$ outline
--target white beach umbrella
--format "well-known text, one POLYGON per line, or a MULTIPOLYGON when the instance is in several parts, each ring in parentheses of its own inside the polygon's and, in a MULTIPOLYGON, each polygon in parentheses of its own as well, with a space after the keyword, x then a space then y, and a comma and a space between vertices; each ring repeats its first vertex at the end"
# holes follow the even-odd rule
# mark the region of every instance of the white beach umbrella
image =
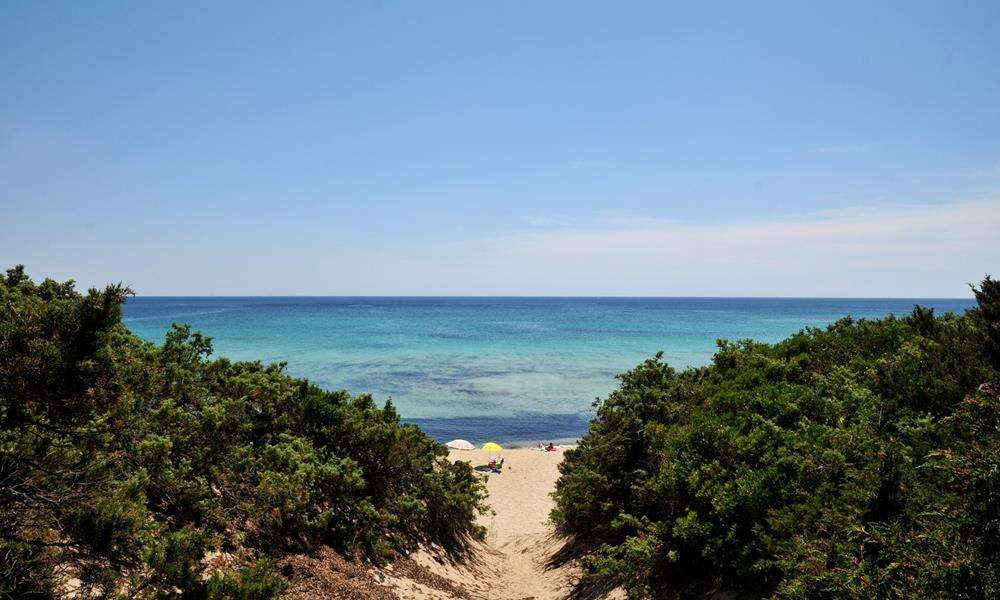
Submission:
POLYGON ((476 449, 474 445, 468 441, 463 439, 456 439, 445 443, 446 447, 453 449, 462 450, 471 450, 476 449))

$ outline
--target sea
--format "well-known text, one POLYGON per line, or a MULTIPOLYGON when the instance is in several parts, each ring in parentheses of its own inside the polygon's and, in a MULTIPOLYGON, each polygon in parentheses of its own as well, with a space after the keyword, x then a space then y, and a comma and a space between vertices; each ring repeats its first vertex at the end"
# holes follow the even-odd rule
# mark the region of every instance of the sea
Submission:
POLYGON ((371 394, 380 402, 390 398, 405 421, 415 423, 442 442, 459 437, 480 444, 488 440, 510 445, 575 441, 586 431, 595 400, 604 397, 617 386, 616 376, 662 350, 665 360, 677 368, 705 365, 712 359, 718 339, 776 342, 808 326, 822 327, 843 317, 868 318, 907 314, 917 304, 934 308, 937 313, 961 312, 975 304, 972 299, 660 298, 423 297, 136 297, 126 302, 123 321, 137 336, 160 343, 173 323, 187 323, 212 338, 216 357, 286 363, 288 374, 304 377, 327 389, 371 394))

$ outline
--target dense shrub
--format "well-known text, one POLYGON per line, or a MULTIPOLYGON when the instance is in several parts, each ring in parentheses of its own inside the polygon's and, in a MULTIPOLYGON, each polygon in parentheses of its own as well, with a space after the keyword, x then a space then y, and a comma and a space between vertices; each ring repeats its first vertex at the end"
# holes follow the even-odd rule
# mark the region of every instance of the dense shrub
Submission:
POLYGON ((377 562, 427 541, 451 547, 483 532, 473 523, 485 492, 467 464, 447 462, 445 449, 414 426, 402 424, 390 403, 379 409, 371 397, 326 391, 284 374, 280 365, 210 359, 211 340, 182 326, 175 326, 161 347, 138 339, 121 323, 121 307, 131 291, 119 285, 79 294, 71 282, 32 282, 19 266, 0 276, 0 596, 45 598, 75 593, 82 598, 107 595, 266 598, 281 592, 285 583, 267 558, 324 546, 377 562), (234 558, 234 568, 208 575, 204 557, 221 552, 234 558))
POLYGON ((667 597, 717 589, 752 597, 813 598, 1000 598, 1000 387, 997 373, 1000 342, 1000 283, 987 278, 976 292, 980 306, 964 315, 935 316, 931 310, 918 307, 908 317, 873 320, 844 319, 824 329, 807 329, 778 344, 722 342, 710 366, 677 372, 656 356, 621 376, 621 386, 598 404, 596 417, 577 449, 566 454, 557 486, 554 520, 584 548, 590 573, 623 584, 633 597, 667 597))

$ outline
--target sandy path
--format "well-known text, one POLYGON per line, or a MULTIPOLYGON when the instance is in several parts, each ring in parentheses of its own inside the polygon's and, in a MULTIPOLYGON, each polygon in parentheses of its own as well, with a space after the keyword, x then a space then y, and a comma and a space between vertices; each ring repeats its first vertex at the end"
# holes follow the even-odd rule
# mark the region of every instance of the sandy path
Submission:
MULTIPOLYGON (((474 465, 484 465, 497 454, 505 458, 503 473, 489 475, 487 482, 488 500, 494 514, 480 516, 480 523, 487 528, 487 538, 464 563, 455 565, 421 552, 414 556, 415 561, 463 588, 476 600, 563 600, 571 593, 579 575, 579 568, 572 563, 555 566, 551 564, 552 555, 562 548, 564 542, 555 535, 548 517, 554 503, 550 496, 558 475, 558 466, 563 456, 562 452, 543 452, 532 449, 513 449, 495 453, 480 451, 453 451, 450 458, 470 462, 474 465)), ((391 578, 390 583, 401 597, 423 600, 453 600, 453 595, 406 580, 391 578)))
MULTIPOLYGON (((507 600, 564 598, 570 590, 576 574, 573 570, 546 568, 550 558, 563 544, 554 535, 548 518, 554 503, 550 495, 558 475, 558 466, 562 459, 562 452, 544 452, 528 449, 503 451, 505 462, 502 474, 490 475, 487 482, 490 505, 495 514, 483 516, 480 521, 487 529, 486 545, 492 556, 492 562, 499 576, 488 589, 494 598, 507 600)), ((483 451, 453 452, 452 457, 457 460, 470 460, 474 465, 488 463, 492 454, 483 451)))

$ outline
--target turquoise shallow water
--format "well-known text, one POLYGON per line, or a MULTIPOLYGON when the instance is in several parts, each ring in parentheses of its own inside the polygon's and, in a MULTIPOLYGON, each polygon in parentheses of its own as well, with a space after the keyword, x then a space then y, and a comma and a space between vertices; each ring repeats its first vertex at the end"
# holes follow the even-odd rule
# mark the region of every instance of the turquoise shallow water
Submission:
POLYGON ((843 316, 870 317, 908 313, 917 302, 941 312, 965 310, 973 301, 932 299, 544 298, 136 297, 125 306, 125 322, 137 335, 160 343, 172 322, 186 322, 213 338, 216 354, 232 358, 287 362, 290 374, 307 377, 323 387, 370 393, 381 399, 391 396, 404 418, 417 423, 442 440, 461 436, 476 442, 492 439, 508 442, 572 439, 584 432, 594 398, 606 395, 616 384, 614 376, 660 350, 676 368, 708 363, 718 338, 777 341, 807 326, 823 326, 843 316))

